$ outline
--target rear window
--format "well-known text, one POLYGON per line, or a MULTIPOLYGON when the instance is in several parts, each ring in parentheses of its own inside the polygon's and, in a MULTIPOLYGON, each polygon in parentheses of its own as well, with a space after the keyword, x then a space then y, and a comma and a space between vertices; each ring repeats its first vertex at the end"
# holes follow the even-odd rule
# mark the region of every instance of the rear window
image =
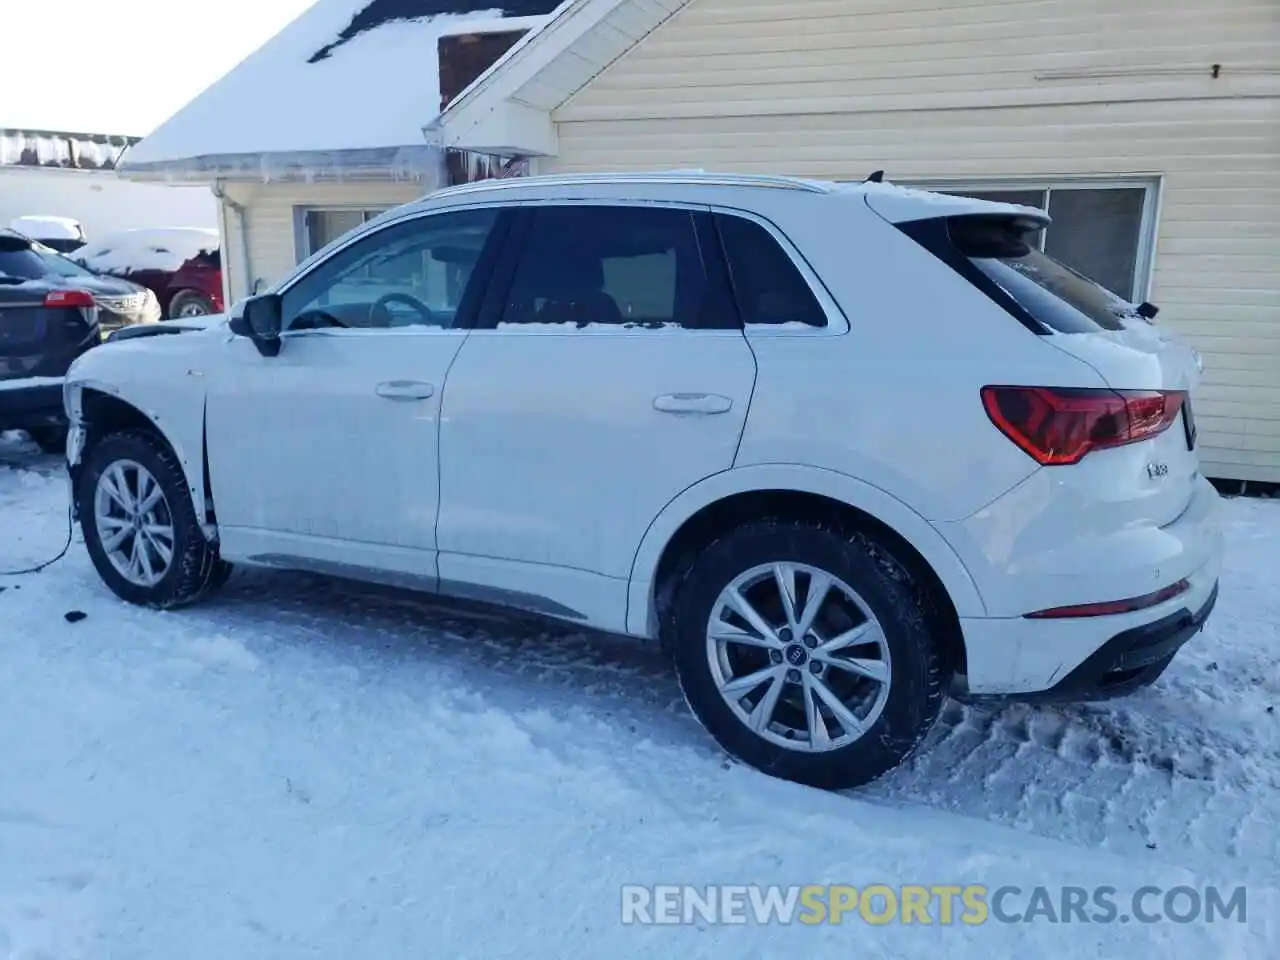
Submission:
POLYGON ((1075 333, 1123 330, 1126 319, 1143 322, 1133 306, 1090 279, 1041 251, 1036 240, 1041 226, 1034 221, 1014 216, 971 215, 902 224, 901 229, 957 270, 1028 327, 1039 332, 1075 333))
POLYGON ((47 275, 48 271, 40 257, 32 251, 30 243, 20 238, 0 236, 0 276, 24 281, 39 279, 47 275))

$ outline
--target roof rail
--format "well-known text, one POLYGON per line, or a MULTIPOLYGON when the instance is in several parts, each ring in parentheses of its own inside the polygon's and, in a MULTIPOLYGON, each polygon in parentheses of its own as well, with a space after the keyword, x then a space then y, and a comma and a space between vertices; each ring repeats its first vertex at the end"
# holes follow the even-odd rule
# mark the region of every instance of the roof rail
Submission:
POLYGON ((772 188, 814 193, 830 193, 832 186, 818 181, 783 176, 705 172, 698 170, 676 170, 645 172, 614 172, 557 174, 491 179, 440 188, 426 196, 433 197, 513 189, 528 185, 571 186, 598 184, 666 184, 772 188))

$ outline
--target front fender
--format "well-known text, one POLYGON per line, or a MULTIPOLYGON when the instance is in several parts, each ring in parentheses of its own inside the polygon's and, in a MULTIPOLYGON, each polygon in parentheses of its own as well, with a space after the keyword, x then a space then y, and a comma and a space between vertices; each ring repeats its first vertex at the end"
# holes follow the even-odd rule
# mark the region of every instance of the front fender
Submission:
POLYGON ((788 464, 765 464, 736 468, 714 475, 690 487, 671 501, 651 524, 634 558, 629 587, 626 632, 639 636, 654 637, 653 582, 663 551, 681 526, 702 508, 734 495, 769 490, 785 490, 818 495, 837 500, 876 518, 908 541, 930 565, 946 589, 959 616, 981 617, 987 611, 971 575, 953 549, 928 521, 899 500, 879 488, 850 476, 822 468, 788 464))
MULTIPOLYGON (((209 515, 204 482, 204 390, 190 388, 180 381, 176 386, 159 370, 135 379, 105 376, 103 371, 78 370, 73 366, 64 385, 64 405, 69 423, 67 462, 73 478, 77 475, 88 437, 94 425, 94 414, 85 401, 89 391, 95 391, 122 403, 134 412, 135 417, 123 423, 135 422, 140 414, 169 444, 181 465, 197 516, 203 519, 209 515)), ((217 535, 211 524, 201 523, 206 536, 212 539, 217 535)), ((103 426, 110 430, 116 421, 109 419, 103 426)))

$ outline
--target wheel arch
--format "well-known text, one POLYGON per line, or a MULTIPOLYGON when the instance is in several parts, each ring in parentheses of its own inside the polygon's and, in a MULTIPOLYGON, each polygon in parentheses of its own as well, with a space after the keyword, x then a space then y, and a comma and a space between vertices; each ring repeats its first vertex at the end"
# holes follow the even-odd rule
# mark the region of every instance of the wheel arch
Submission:
POLYGON ((674 498, 651 524, 635 556, 629 586, 627 632, 651 638, 658 636, 659 608, 664 601, 661 591, 684 559, 715 534, 748 517, 757 518, 763 515, 836 517, 842 527, 877 534, 922 584, 936 594, 941 615, 954 626, 958 669, 963 664, 963 641, 959 634, 959 617, 985 615, 985 607, 973 580, 953 549, 923 517, 885 491, 852 477, 829 470, 791 465, 762 465, 731 470, 705 479, 674 498))
POLYGON ((170 448, 182 468, 197 516, 201 518, 205 536, 213 540, 212 508, 205 455, 205 444, 203 415, 195 434, 184 436, 180 429, 166 429, 167 419, 141 405, 121 397, 113 385, 83 381, 68 385, 65 399, 72 430, 67 449, 68 467, 75 483, 86 451, 102 437, 121 430, 136 429, 152 433, 170 448))

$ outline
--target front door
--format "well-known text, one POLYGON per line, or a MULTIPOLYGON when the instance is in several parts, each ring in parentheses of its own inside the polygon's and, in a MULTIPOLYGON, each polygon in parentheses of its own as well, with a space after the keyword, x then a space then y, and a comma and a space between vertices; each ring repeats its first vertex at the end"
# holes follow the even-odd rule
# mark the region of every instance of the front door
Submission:
POLYGON ((448 212, 393 222, 348 242, 284 289, 281 304, 285 324, 279 356, 262 357, 247 338, 229 341, 220 367, 208 371, 207 430, 210 479, 224 557, 434 587, 438 491, 437 450, 440 403, 446 374, 467 335, 468 293, 499 213, 491 209, 448 212))
POLYGON ((534 205, 520 214, 504 264, 478 324, 460 351, 450 372, 441 425, 441 510, 438 527, 441 589, 493 598, 612 629, 623 628, 630 566, 647 527, 671 500, 694 483, 732 466, 746 418, 755 376, 755 361, 738 322, 711 217, 702 209, 627 205, 534 205))

